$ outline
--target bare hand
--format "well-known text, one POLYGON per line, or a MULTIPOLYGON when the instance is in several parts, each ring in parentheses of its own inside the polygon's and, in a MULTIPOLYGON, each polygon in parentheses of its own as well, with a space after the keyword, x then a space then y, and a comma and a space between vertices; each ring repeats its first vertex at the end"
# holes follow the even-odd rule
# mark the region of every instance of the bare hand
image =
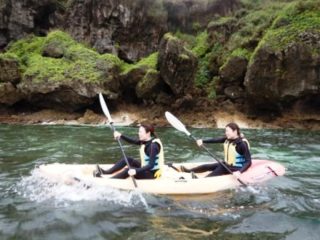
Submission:
POLYGON ((131 177, 132 176, 136 175, 136 170, 134 169, 129 169, 128 173, 131 177))
POLYGON ((114 133, 114 137, 116 140, 120 139, 120 138, 122 134, 119 132, 115 131, 114 133))
POLYGON ((241 172, 240 171, 236 171, 232 173, 233 175, 234 176, 238 178, 241 176, 241 172))
POLYGON ((198 146, 201 147, 203 144, 203 140, 201 139, 199 139, 196 141, 198 146))

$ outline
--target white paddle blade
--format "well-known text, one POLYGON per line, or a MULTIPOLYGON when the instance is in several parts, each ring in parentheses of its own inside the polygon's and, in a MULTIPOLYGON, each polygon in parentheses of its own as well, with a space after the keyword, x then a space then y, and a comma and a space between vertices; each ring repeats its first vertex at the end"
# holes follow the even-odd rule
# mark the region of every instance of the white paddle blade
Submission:
POLYGON ((101 107, 105 115, 108 119, 108 120, 111 124, 113 122, 109 111, 105 101, 102 94, 100 92, 99 94, 99 98, 101 107))
POLYGON ((183 132, 187 135, 190 136, 191 134, 186 128, 183 123, 172 114, 170 112, 166 111, 165 114, 165 116, 167 120, 172 126, 178 130, 183 132))

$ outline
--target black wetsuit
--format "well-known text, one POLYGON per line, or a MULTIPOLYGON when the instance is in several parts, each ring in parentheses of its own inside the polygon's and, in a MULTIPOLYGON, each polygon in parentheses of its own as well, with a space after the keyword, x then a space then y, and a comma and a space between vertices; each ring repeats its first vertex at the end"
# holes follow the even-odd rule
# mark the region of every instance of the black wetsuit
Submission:
MULTIPOLYGON (((134 177, 137 179, 152 179, 156 177, 154 175, 157 170, 152 170, 154 167, 156 163, 156 156, 159 154, 160 150, 160 146, 158 143, 152 142, 153 138, 148 141, 142 141, 130 138, 121 134, 121 138, 129 143, 139 145, 145 144, 145 150, 144 148, 145 153, 150 159, 147 165, 141 167, 141 163, 133 158, 127 157, 127 159, 130 165, 130 167, 136 170, 136 174, 134 177)), ((120 159, 114 166, 107 170, 102 170, 103 174, 111 174, 120 170, 123 169, 123 171, 120 172, 111 178, 117 178, 124 179, 128 177, 129 176, 128 172, 128 168, 122 169, 125 167, 126 167, 126 163, 124 159, 120 159)))
MULTIPOLYGON (((230 142, 236 144, 236 150, 239 154, 244 156, 245 160, 242 167, 237 167, 229 165, 228 164, 224 162, 224 163, 232 172, 239 171, 242 173, 248 169, 251 165, 251 155, 247 143, 242 140, 242 138, 238 138, 233 140, 228 140, 230 142)), ((230 174, 228 170, 220 164, 218 163, 214 163, 210 164, 206 164, 198 166, 188 170, 197 173, 205 172, 207 171, 211 171, 211 173, 207 175, 207 177, 223 175, 228 174, 230 174)), ((203 143, 223 143, 228 139, 225 137, 221 137, 223 138, 214 138, 203 140, 203 143)))

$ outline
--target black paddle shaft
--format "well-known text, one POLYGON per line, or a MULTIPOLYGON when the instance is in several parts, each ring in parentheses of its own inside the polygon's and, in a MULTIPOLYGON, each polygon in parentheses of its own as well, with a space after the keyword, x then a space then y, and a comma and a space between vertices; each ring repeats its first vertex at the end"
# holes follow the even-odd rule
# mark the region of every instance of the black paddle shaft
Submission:
MULTIPOLYGON (((230 174, 234 174, 233 173, 222 161, 218 160, 216 156, 210 151, 209 150, 206 146, 205 147, 203 143, 201 147, 206 150, 208 154, 227 170, 230 174)), ((238 182, 245 186, 247 186, 247 184, 245 184, 242 180, 237 177, 238 182)), ((194 140, 197 141, 197 139, 192 135, 189 136, 194 140)))
MULTIPOLYGON (((131 168, 131 167, 124 151, 120 138, 117 139, 117 140, 123 156, 126 163, 129 169, 131 168)), ((113 122, 110 122, 110 128, 111 128, 114 133, 116 130, 113 124, 113 122)), ((138 187, 135 179, 132 175, 131 177, 135 187, 136 188, 138 187)))

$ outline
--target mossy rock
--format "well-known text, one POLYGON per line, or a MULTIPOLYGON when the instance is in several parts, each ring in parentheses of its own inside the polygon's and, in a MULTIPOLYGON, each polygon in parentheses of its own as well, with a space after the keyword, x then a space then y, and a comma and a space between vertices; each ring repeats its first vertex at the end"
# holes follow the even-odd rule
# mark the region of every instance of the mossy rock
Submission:
POLYGON ((112 69, 119 69, 122 63, 121 60, 116 57, 109 54, 101 55, 89 48, 75 41, 66 33, 59 31, 54 31, 49 33, 47 37, 42 37, 30 36, 25 39, 22 39, 12 44, 9 48, 7 54, 15 54, 19 60, 19 64, 23 71, 23 79, 27 78, 37 83, 63 82, 65 83, 75 81, 79 81, 85 83, 103 83, 106 79, 106 72, 109 74, 118 72, 112 69), (109 67, 102 69, 98 66, 102 63, 109 67))
POLYGON ((122 63, 121 66, 121 74, 123 75, 127 74, 131 71, 135 69, 142 68, 152 69, 156 70, 158 59, 158 52, 155 52, 146 57, 141 59, 137 63, 133 64, 122 63))
POLYGON ((57 58, 61 58, 63 57, 65 52, 65 48, 63 47, 59 41, 54 41, 56 42, 51 42, 47 44, 43 47, 42 56, 46 57, 57 58))
POLYGON ((221 79, 225 82, 237 82, 240 84, 239 85, 243 83, 247 67, 248 61, 246 58, 239 56, 233 56, 229 58, 229 59, 220 69, 220 73, 221 79))
POLYGON ((305 32, 315 32, 320 33, 320 6, 318 1, 314 0, 308 0, 310 1, 293 3, 287 6, 283 11, 274 21, 272 26, 266 33, 264 37, 260 43, 257 49, 262 47, 267 46, 277 51, 284 49, 293 43, 301 41, 298 34, 305 32))
POLYGON ((156 89, 158 88, 161 82, 159 72, 158 72, 154 70, 148 70, 146 74, 142 80, 140 81, 139 82, 136 87, 136 93, 138 98, 152 99, 153 97, 158 95, 160 89, 156 89))
POLYGON ((179 39, 166 34, 164 38, 162 39, 160 44, 159 51, 158 65, 161 77, 165 83, 169 86, 172 92, 176 95, 183 95, 193 84, 198 62, 197 63, 197 58, 193 52, 187 48, 186 44, 185 44, 179 39))
POLYGON ((8 105, 9 106, 14 104, 21 100, 24 96, 25 95, 10 82, 6 82, 4 83, 0 83, 0 104, 8 105))
POLYGON ((11 82, 16 84, 17 83, 21 80, 21 73, 19 67, 19 63, 17 57, 16 57, 12 55, 8 55, 0 54, 0 70, 1 68, 0 75, 0 82, 11 82))
POLYGON ((119 77, 121 65, 124 63, 118 58, 110 54, 105 54, 101 55, 84 45, 73 40, 68 34, 61 31, 54 31, 49 33, 46 37, 29 36, 10 45, 7 52, 3 56, 15 59, 21 72, 21 82, 15 87, 25 94, 26 100, 37 106, 44 107, 57 107, 61 108, 66 107, 70 110, 75 110, 92 104, 98 92, 103 92, 109 98, 117 98, 120 85, 119 77), (44 102, 42 98, 47 99, 44 102))
POLYGON ((319 1, 312 0, 303 2, 301 1, 289 4, 275 20, 272 26, 266 33, 250 60, 246 76, 245 83, 250 105, 253 110, 266 109, 268 106, 268 111, 264 111, 267 115, 271 111, 277 112, 292 107, 298 101, 302 101, 307 96, 319 96, 319 68, 320 46, 320 8, 319 1))

